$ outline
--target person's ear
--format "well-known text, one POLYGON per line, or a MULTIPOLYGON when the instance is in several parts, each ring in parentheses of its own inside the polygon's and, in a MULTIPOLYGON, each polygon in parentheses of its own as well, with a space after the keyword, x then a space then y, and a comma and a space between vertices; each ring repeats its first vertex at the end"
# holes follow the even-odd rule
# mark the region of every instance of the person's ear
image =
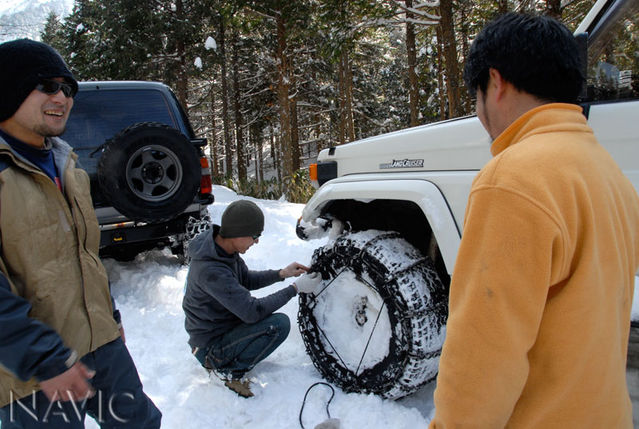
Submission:
POLYGON ((500 72, 497 69, 491 68, 489 70, 489 80, 488 85, 492 85, 494 90, 494 96, 496 101, 501 101, 506 93, 509 83, 502 76, 500 72))

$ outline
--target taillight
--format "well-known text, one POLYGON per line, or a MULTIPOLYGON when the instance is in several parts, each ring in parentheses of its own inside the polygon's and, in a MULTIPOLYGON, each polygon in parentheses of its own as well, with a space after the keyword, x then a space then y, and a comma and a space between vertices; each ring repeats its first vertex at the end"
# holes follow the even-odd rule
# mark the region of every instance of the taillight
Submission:
POLYGON ((200 158, 201 171, 200 190, 200 194, 212 194, 212 186, 211 171, 208 158, 204 156, 200 158))

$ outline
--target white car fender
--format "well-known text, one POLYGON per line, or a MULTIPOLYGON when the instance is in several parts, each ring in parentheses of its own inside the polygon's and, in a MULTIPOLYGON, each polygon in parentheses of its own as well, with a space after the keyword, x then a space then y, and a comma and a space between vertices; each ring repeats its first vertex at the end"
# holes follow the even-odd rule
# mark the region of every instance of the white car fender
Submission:
POLYGON ((317 219, 323 206, 330 201, 339 200, 351 200, 355 194, 358 201, 369 201, 377 199, 387 199, 410 201, 419 206, 428 221, 437 241, 441 253, 448 272, 452 273, 460 242, 461 235, 446 200, 436 185, 429 181, 416 179, 406 180, 376 180, 373 187, 370 182, 358 181, 350 181, 346 178, 335 179, 323 185, 306 204, 301 217, 302 221, 312 223, 317 219))

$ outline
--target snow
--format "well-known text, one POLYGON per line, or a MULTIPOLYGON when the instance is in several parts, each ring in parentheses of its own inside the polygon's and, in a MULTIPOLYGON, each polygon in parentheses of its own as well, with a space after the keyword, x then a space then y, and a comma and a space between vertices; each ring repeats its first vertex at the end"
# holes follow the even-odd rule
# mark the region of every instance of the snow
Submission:
POLYGON ((0 42, 23 38, 29 38, 33 40, 39 40, 47 18, 50 13, 55 13, 62 22, 72 12, 74 0, 0 0, 0 42))
MULTIPOLYGON (((114 296, 122 315, 128 347, 135 361, 146 391, 163 413, 163 427, 172 428, 184 426, 195 429, 213 427, 217 429, 255 427, 262 429, 300 427, 299 414, 305 394, 311 385, 323 380, 306 353, 300 333, 296 326, 298 303, 296 297, 281 309, 291 319, 292 328, 288 338, 276 351, 249 373, 255 398, 243 399, 224 387, 220 379, 210 377, 190 353, 181 305, 187 271, 168 251, 153 251, 138 256, 134 262, 122 263, 110 259, 104 260, 112 282, 114 296)), ((243 257, 250 268, 257 270, 283 267, 294 261, 309 265, 314 249, 326 243, 322 240, 302 241, 295 235, 295 226, 303 208, 301 204, 241 197, 224 187, 215 186, 213 192, 217 200, 209 209, 213 221, 219 223, 223 211, 230 202, 239 198, 252 199, 265 213, 265 230, 258 242, 243 257)), ((340 420, 342 428, 425 428, 433 410, 432 397, 435 383, 430 383, 409 397, 396 401, 383 399, 374 395, 344 393, 335 386, 335 395, 329 407, 331 416, 340 420)), ((310 391, 303 412, 304 428, 312 428, 327 419, 326 405, 331 393, 327 386, 317 386, 310 391)), ((256 292, 255 296, 264 296, 292 283, 294 279, 287 280, 256 292)), ((99 427, 88 417, 86 428, 99 427)))
POLYGON ((45 0, 2 0, 0 3, 0 15, 16 14, 40 7, 45 6, 49 6, 53 9, 59 9, 60 7, 70 11, 73 5, 73 0, 61 0, 57 1, 45 0))
POLYGON ((200 57, 196 57, 196 59, 194 61, 194 66, 198 68, 198 69, 202 69, 202 59, 200 57))
POLYGON ((353 272, 349 271, 336 277, 330 286, 318 296, 318 301, 313 311, 314 316, 325 335, 320 337, 324 345, 324 349, 332 354, 333 349, 346 367, 358 375, 363 370, 372 367, 383 360, 388 354, 390 345, 387 339, 391 337, 392 328, 387 310, 382 299, 379 294, 370 292, 369 286, 358 280, 353 272), (352 323, 353 312, 359 313, 361 318, 360 324, 352 323), (359 303, 359 308, 353 308, 353 303, 359 303), (330 343, 325 339, 330 338, 330 343), (335 293, 330 291, 340 291, 335 293), (371 336, 374 327, 374 332, 371 336))
MULTIPOLYGON (((310 386, 322 379, 307 355, 296 322, 298 305, 296 297, 281 309, 293 321, 290 336, 277 350, 250 373, 255 398, 243 399, 224 387, 221 381, 214 377, 210 378, 190 353, 181 305, 187 271, 169 252, 153 251, 141 255, 134 261, 127 263, 105 260, 112 282, 114 296, 122 314, 128 347, 135 361, 146 391, 163 413, 163 428, 187 427, 194 429, 213 427, 217 429, 256 427, 263 429, 300 428, 299 415, 305 393, 310 386)), ((429 383, 414 394, 397 401, 382 399, 376 395, 347 394, 336 388, 330 407, 330 415, 340 419, 342 428, 425 428, 432 417, 434 383, 429 383)), ((314 249, 327 243, 317 240, 306 242, 295 237, 295 226, 304 206, 281 201, 262 200, 243 197, 255 201, 265 213, 265 230, 258 243, 243 256, 251 270, 283 267, 294 260, 309 264, 314 249)), ((326 404, 330 397, 330 390, 325 386, 317 386, 310 391, 303 412, 304 428, 312 428, 326 419, 326 404)), ((216 201, 209 209, 213 221, 219 223, 222 212, 230 202, 241 197, 226 188, 214 186, 216 201)), ((639 320, 639 281, 636 281, 632 320, 639 320)), ((259 296, 271 293, 293 281, 288 280, 255 293, 259 296)), ((98 427, 89 417, 86 427, 94 429, 98 427)))
POLYGON ((208 36, 205 42, 205 49, 208 50, 212 49, 215 50, 217 49, 217 44, 214 38, 210 36, 208 36))

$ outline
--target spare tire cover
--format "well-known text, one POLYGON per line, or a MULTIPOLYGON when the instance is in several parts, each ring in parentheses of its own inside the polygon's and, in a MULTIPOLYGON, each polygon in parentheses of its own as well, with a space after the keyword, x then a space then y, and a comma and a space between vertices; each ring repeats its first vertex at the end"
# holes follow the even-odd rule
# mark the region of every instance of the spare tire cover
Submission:
POLYGON ((160 222, 169 220, 181 213, 192 203, 200 184, 201 170, 198 151, 182 133, 166 125, 158 123, 139 123, 126 128, 105 143, 98 165, 98 180, 102 191, 107 200, 121 213, 132 220, 147 222, 160 222))

